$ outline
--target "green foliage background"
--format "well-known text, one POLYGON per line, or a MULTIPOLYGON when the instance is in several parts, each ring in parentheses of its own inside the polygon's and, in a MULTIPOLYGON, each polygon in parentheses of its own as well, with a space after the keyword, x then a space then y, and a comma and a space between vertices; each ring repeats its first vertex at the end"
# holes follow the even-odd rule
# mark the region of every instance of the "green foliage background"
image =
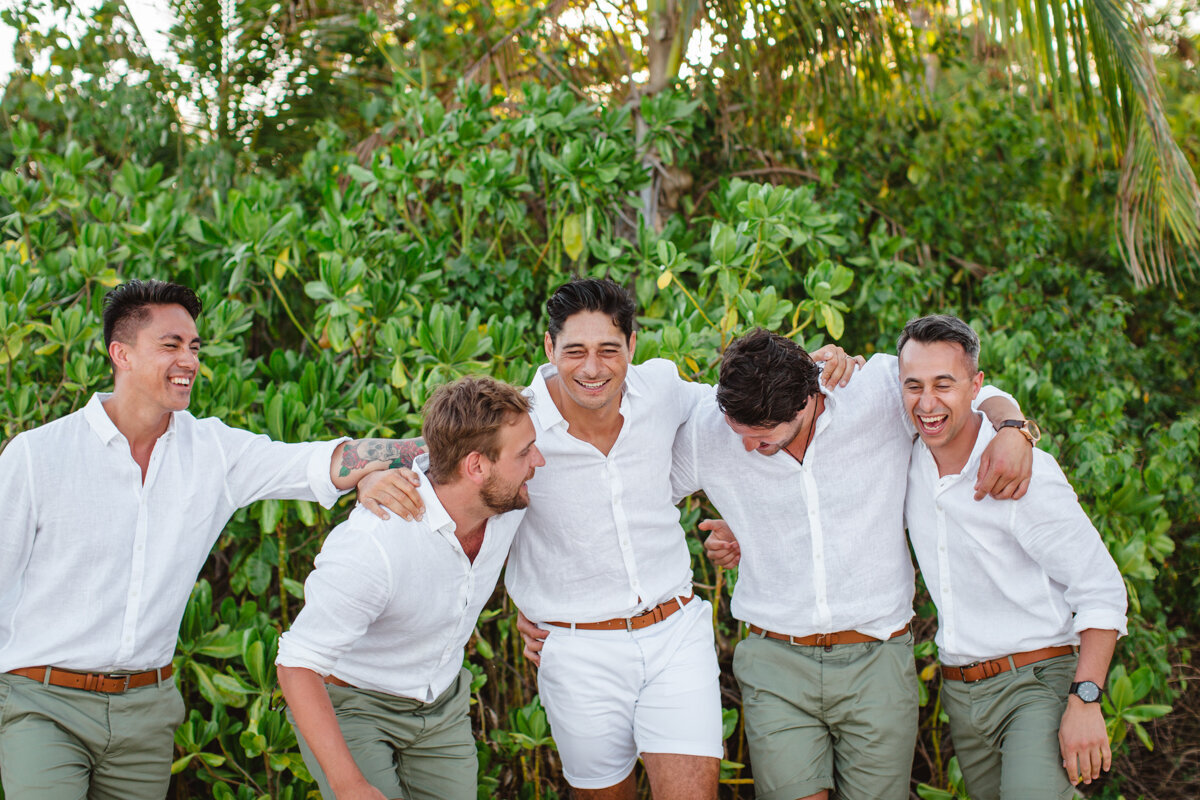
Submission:
MULTIPOLYGON (((1008 79, 949 33, 937 42, 945 69, 936 91, 857 96, 817 117, 780 124, 766 90, 736 106, 735 78, 700 69, 687 84, 628 101, 580 83, 569 43, 546 46, 530 16, 527 49, 545 45, 546 60, 505 85, 456 76, 480 54, 451 29, 485 32, 505 21, 443 7, 387 27, 368 14, 340 29, 360 79, 352 86, 309 72, 313 91, 270 114, 222 116, 206 129, 183 125, 168 84, 138 64, 106 4, 87 22, 98 35, 55 45, 50 70, 18 72, 0 101, 7 132, 0 140, 0 358, 2 439, 75 410, 110 383, 98 313, 105 290, 131 276, 170 279, 195 287, 204 301, 202 373, 191 410, 282 439, 416 435, 422 405, 434 387, 458 375, 481 372, 524 385, 541 359, 544 298, 570 274, 609 275, 635 290, 642 315, 637 358, 668 357, 691 379, 712 381, 723 344, 752 325, 781 330, 813 348, 834 338, 850 352, 890 351, 906 318, 939 310, 959 314, 980 330, 987 379, 1012 392, 1047 433, 1041 445, 1059 459, 1121 568, 1130 592, 1130 636, 1120 643, 1106 711, 1114 741, 1153 743, 1143 723, 1165 713, 1183 689, 1200 596, 1200 507, 1195 496, 1200 448, 1200 329, 1193 286, 1136 290, 1117 258, 1110 229, 1117 166, 1107 144, 1073 132, 1044 105, 1014 98, 1008 79), (659 225, 642 222, 642 192, 667 171, 688 180, 659 194, 659 225), (114 80, 111 66, 121 57, 135 70, 114 80)), ((269 500, 237 513, 213 553, 187 607, 175 663, 191 715, 176 735, 175 797, 302 798, 314 791, 280 707, 273 666, 277 637, 302 604, 302 582, 324 535, 349 509, 269 500)), ((481 764, 481 797, 557 797, 565 794, 531 667, 522 661, 512 605, 499 593, 468 648, 481 764)), ((931 642, 918 647, 925 712, 914 780, 922 797, 962 796, 944 738, 931 642)), ((1200 84, 1194 63, 1167 58, 1160 65, 1176 138, 1194 166, 1200 161, 1200 84)), ((739 636, 726 602, 737 575, 712 570, 691 537, 698 591, 715 601, 723 662, 739 636)), ((726 674, 726 797, 750 797, 736 686, 726 674)), ((248 70, 236 97, 208 96, 214 108, 240 108, 258 75, 248 70)), ((689 532, 708 510, 695 498, 681 512, 689 532)), ((933 608, 921 594, 919 630, 931 640, 933 608)), ((1125 778, 1116 775, 1097 792, 1118 797, 1125 778)))

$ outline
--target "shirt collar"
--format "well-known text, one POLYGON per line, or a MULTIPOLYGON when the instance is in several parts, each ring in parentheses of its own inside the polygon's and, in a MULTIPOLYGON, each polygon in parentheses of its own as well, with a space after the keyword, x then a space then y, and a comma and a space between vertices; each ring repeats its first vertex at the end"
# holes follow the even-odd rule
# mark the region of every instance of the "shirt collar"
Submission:
MULTIPOLYGON (((125 438, 115 425, 103 407, 103 402, 112 397, 112 393, 95 392, 84 408, 84 416, 90 427, 104 445, 108 445, 117 437, 125 438)), ((176 429, 176 413, 172 411, 167 428, 159 440, 172 438, 176 429)))
MULTIPOLYGON (((975 411, 974 413, 981 418, 980 428, 971 453, 966 463, 960 472, 954 475, 944 476, 938 479, 947 486, 957 482, 965 476, 973 476, 977 475, 982 454, 996 434, 994 429, 987 419, 981 412, 975 411)), ((921 457, 927 461, 929 467, 936 477, 938 470, 937 463, 925 442, 918 436, 916 440, 921 452, 921 457)))
POLYGON ((433 532, 445 530, 449 533, 455 533, 456 525, 440 501, 427 474, 429 459, 428 454, 421 454, 414 461, 412 469, 422 477, 418 488, 418 492, 425 506, 424 521, 433 532))
MULTIPOLYGON (((547 381, 557 375, 557 369, 552 363, 545 363, 538 368, 528 389, 532 402, 532 412, 542 430, 547 430, 565 421, 549 392, 547 381)), ((628 398, 639 397, 643 394, 640 377, 631 363, 622 387, 621 408, 624 409, 628 398)))

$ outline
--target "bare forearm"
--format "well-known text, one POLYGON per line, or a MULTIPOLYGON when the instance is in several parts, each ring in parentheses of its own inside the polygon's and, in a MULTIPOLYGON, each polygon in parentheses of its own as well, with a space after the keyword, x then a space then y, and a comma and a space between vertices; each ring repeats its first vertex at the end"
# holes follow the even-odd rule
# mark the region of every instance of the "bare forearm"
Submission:
POLYGON ((1118 635, 1116 630, 1096 629, 1086 629, 1080 633, 1080 653, 1074 681, 1091 681, 1102 687, 1104 687, 1118 635))
POLYGON ((365 780, 355 762, 343 737, 321 676, 309 669, 279 666, 277 670, 279 682, 298 729, 320 764, 332 787, 348 785, 365 780))
POLYGON ((988 399, 979 404, 979 410, 984 412, 991 424, 995 427, 1007 420, 1024 420, 1025 418, 1019 406, 1014 402, 1005 397, 996 396, 988 399))
POLYGON ((341 490, 353 488, 367 474, 385 469, 400 467, 410 467, 417 456, 425 450, 424 440, 418 437, 413 439, 362 439, 343 442, 334 452, 331 460, 330 475, 335 486, 341 490))

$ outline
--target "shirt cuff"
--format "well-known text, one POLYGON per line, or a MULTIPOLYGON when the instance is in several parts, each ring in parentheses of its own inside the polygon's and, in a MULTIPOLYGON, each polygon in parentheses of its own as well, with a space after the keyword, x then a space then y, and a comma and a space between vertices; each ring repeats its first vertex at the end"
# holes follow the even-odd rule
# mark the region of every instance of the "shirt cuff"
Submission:
POLYGON ((331 508, 338 498, 351 490, 340 490, 334 485, 330 476, 331 462, 334 452, 341 443, 350 441, 350 437, 342 437, 331 441, 315 443, 307 468, 307 476, 311 490, 317 501, 325 508, 331 508))
POLYGON ((289 636, 290 631, 284 633, 280 639, 278 653, 275 662, 277 666, 308 669, 323 677, 330 675, 336 664, 336 659, 331 659, 296 642, 294 636, 289 636))
POLYGON ((1077 613, 1073 619, 1073 631, 1078 634, 1087 629, 1107 630, 1116 630, 1119 636, 1127 636, 1126 614, 1108 610, 1096 609, 1077 613))

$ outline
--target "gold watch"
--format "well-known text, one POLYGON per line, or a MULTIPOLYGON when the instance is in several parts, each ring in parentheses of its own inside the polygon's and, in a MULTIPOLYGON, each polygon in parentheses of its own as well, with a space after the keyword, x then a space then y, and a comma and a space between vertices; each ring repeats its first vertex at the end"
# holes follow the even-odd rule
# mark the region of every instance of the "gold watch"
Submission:
POLYGON ((1005 420, 996 427, 997 433, 1004 428, 1016 428, 1024 435, 1031 445, 1035 446, 1041 437, 1041 432, 1039 427, 1035 421, 1031 419, 1019 420, 1005 420))

